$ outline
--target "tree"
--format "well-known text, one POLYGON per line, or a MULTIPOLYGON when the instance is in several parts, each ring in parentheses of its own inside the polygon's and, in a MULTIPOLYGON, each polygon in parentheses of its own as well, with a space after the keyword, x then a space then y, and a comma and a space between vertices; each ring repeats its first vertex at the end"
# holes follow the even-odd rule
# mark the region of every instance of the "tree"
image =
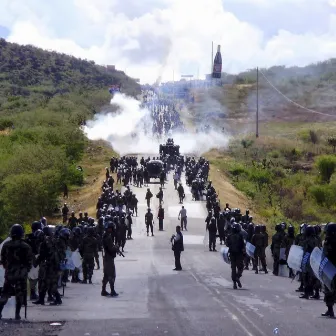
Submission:
POLYGON ((335 171, 336 167, 336 158, 333 156, 329 155, 325 155, 320 157, 319 157, 316 163, 316 165, 318 169, 321 176, 322 181, 329 184, 330 182, 331 177, 335 171))

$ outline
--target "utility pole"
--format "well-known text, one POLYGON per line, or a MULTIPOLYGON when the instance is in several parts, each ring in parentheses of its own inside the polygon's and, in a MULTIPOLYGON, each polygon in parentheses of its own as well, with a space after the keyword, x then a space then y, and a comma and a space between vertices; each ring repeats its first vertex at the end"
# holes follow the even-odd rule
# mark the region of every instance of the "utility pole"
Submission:
POLYGON ((256 94, 257 92, 256 99, 256 138, 260 137, 259 136, 259 70, 257 66, 257 87, 256 94))

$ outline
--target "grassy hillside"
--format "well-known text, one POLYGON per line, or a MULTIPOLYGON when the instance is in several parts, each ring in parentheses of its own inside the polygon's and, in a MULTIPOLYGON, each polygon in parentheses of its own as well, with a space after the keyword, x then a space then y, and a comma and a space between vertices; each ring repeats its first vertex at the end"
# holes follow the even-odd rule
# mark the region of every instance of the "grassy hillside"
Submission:
POLYGON ((262 75, 259 75, 260 136, 257 140, 254 135, 255 129, 256 97, 256 71, 250 71, 226 78, 226 82, 223 87, 212 88, 206 92, 201 90, 196 91, 196 103, 191 108, 196 121, 206 118, 230 131, 234 136, 228 149, 221 153, 207 153, 215 167, 224 175, 230 178, 235 187, 244 193, 253 202, 253 207, 264 220, 271 224, 284 220, 294 223, 304 222, 321 223, 334 220, 336 213, 336 177, 335 173, 336 161, 335 151, 336 143, 336 59, 300 68, 275 67, 262 70, 267 79, 289 98, 310 109, 332 115, 328 116, 308 112, 296 106, 284 98, 269 85, 262 75))
MULTIPOLYGON (((95 160, 90 151, 94 146, 87 140, 80 127, 109 101, 108 85, 120 84, 124 92, 135 96, 141 88, 122 72, 116 71, 106 72, 105 68, 91 62, 29 46, 24 46, 8 43, 1 38, 0 43, 0 192, 0 234, 7 231, 8 226, 16 222, 29 222, 41 216, 51 215, 59 204, 59 196, 64 183, 70 186, 86 184, 86 166, 83 173, 76 169, 77 165, 87 161, 89 154, 91 161, 95 160)), ((103 157, 112 155, 113 151, 109 148, 103 157)), ((107 162, 101 162, 102 166, 107 162)))

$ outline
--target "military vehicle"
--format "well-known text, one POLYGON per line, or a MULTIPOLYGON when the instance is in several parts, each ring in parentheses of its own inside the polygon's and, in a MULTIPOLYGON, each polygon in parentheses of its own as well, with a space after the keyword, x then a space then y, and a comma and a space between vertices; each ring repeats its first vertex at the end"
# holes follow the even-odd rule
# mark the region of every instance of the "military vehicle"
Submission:
POLYGON ((164 169, 164 163, 160 160, 151 160, 146 163, 146 168, 148 172, 149 178, 159 178, 161 173, 164 169))
POLYGON ((172 156, 179 156, 180 154, 180 146, 174 144, 174 140, 172 138, 168 138, 166 144, 161 144, 160 147, 160 155, 165 156, 167 155, 172 156))

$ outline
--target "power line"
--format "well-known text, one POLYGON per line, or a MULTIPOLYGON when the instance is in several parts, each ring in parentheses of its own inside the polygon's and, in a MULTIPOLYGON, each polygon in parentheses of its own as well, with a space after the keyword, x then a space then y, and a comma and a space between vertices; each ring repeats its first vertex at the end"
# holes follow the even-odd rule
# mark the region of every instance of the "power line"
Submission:
POLYGON ((300 108, 305 110, 311 113, 328 116, 332 117, 336 117, 336 115, 333 115, 316 111, 308 108, 294 101, 289 98, 284 94, 269 81, 263 72, 259 69, 259 71, 270 86, 275 90, 283 97, 288 101, 300 108))

